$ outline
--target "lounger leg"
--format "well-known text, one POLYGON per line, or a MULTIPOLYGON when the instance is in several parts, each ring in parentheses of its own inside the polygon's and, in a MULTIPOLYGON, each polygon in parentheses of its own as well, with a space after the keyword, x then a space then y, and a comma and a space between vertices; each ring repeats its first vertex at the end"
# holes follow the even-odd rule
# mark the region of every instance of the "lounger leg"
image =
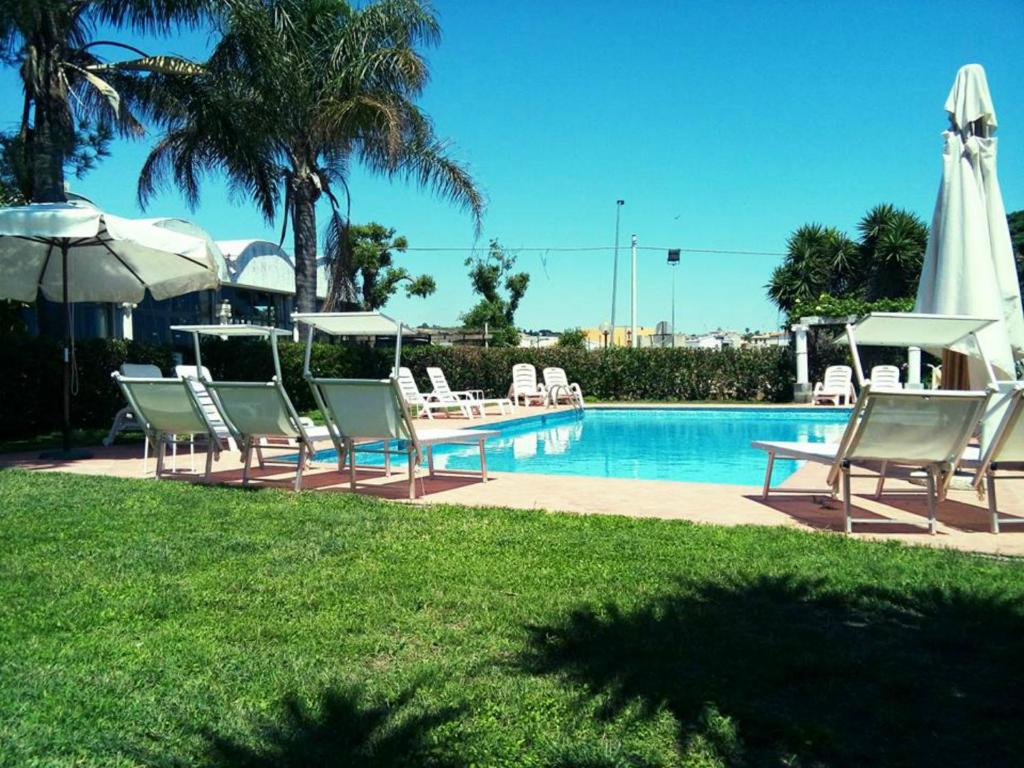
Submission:
POLYGON ((195 456, 194 445, 195 435, 191 433, 189 439, 190 461, 190 471, 194 473, 195 471, 195 456))
POLYGON ((356 489, 356 472, 355 461, 354 444, 351 439, 346 439, 345 444, 348 455, 349 465, 349 470, 350 490, 355 491, 356 489))
POLYGON ((300 443, 297 464, 297 468, 294 486, 295 491, 301 490, 302 478, 303 472, 309 451, 305 443, 300 443))
POLYGON ((771 480, 775 458, 775 451, 768 451, 768 460, 762 495, 762 499, 767 499, 769 495, 771 480))
POLYGON ((411 443, 410 443, 408 451, 408 462, 409 484, 409 499, 416 499, 415 486, 415 478, 416 464, 414 456, 414 449, 411 443))
POLYGON ((265 466, 264 459, 260 445, 260 438, 253 438, 253 445, 255 446, 255 450, 260 468, 262 468, 265 466))
POLYGON ((929 532, 932 536, 936 534, 936 489, 935 476, 933 471, 930 468, 927 473, 928 510, 929 522, 929 532))
POLYGON ((852 533, 852 513, 850 483, 850 466, 848 462, 844 462, 842 469, 842 486, 843 504, 845 520, 845 532, 848 534, 852 533))
POLYGON ((482 483, 483 482, 487 483, 488 479, 485 449, 485 442, 482 438, 479 442, 482 483))
POLYGON ((253 447, 253 438, 248 438, 245 443, 244 455, 243 480, 243 487, 247 487, 249 483, 249 474, 251 466, 253 447))
POLYGON ((994 534, 1000 534, 1000 525, 997 507, 995 477, 993 472, 989 470, 986 477, 987 501, 991 519, 991 532, 994 534))
POLYGON ((390 477, 392 473, 391 468, 391 462, 390 441, 385 439, 384 444, 384 451, 385 471, 386 477, 390 477))
POLYGON ((434 462, 434 457, 433 446, 427 446, 428 467, 429 477, 435 477, 434 462))
POLYGON ((147 435, 144 440, 144 460, 142 474, 145 477, 148 473, 148 459, 151 440, 147 435))
POLYGON ((883 461, 881 465, 879 479, 878 479, 874 496, 875 500, 881 499, 883 492, 887 469, 887 462, 883 461))
POLYGON ((208 435, 207 444, 207 453, 205 467, 205 478, 208 479, 212 471, 212 466, 215 449, 215 442, 218 438, 214 435, 208 435))
POLYGON ((177 472, 177 467, 176 463, 177 455, 177 444, 176 435, 171 436, 172 444, 171 442, 172 454, 172 472, 177 472))
POLYGON ((156 463, 155 476, 158 480, 164 471, 164 467, 166 450, 166 442, 163 434, 159 434, 157 439, 156 456, 156 463))

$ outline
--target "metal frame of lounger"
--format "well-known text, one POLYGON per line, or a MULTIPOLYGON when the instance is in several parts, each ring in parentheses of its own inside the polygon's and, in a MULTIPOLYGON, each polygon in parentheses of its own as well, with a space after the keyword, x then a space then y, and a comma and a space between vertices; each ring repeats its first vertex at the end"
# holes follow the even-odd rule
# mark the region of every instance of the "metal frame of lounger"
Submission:
MULTIPOLYGON (((851 468, 872 463, 882 463, 882 477, 888 468, 898 466, 924 469, 926 476, 929 533, 936 534, 936 504, 944 499, 955 468, 984 412, 991 395, 989 391, 958 392, 913 390, 872 392, 868 384, 861 392, 840 442, 834 446, 834 454, 828 449, 817 450, 807 448, 808 444, 754 442, 751 446, 768 451, 769 457, 762 497, 767 498, 770 491, 771 474, 776 456, 814 461, 831 465, 827 481, 833 497, 840 486, 844 509, 845 531, 851 533, 853 524, 907 524, 906 521, 881 518, 856 518, 852 516, 852 500, 850 492, 851 468), (935 427, 933 423, 912 423, 913 409, 904 406, 922 403, 959 404, 957 431, 939 446, 934 444, 935 427), (909 436, 916 447, 907 450, 922 450, 917 455, 900 453, 902 449, 885 447, 895 431, 909 436), (925 456, 929 447, 934 448, 932 456, 925 456), (895 415, 902 420, 893 421, 895 415), (875 425, 881 419, 881 426, 875 425)), ((786 493, 821 493, 803 489, 785 489, 786 493)))
MULTIPOLYGON (((343 467, 347 456, 350 488, 356 490, 356 451, 384 454, 386 464, 385 471, 390 473, 390 455, 393 451, 390 444, 392 440, 404 441, 409 473, 409 499, 417 497, 415 484, 418 465, 426 455, 429 475, 435 476, 433 449, 437 444, 478 445, 481 464, 480 476, 483 483, 488 481, 486 459, 485 440, 498 434, 492 430, 429 430, 420 436, 396 380, 392 378, 382 380, 317 378, 311 375, 307 377, 318 406, 325 418, 339 457, 339 468, 343 467), (378 423, 349 431, 352 420, 338 409, 334 390, 348 390, 353 393, 363 390, 365 400, 369 392, 375 397, 380 389, 387 389, 389 394, 379 398, 385 407, 381 420, 388 423, 383 427, 378 423), (382 448, 373 447, 381 442, 382 448)), ((362 403, 365 413, 374 412, 377 402, 362 403)), ((358 399, 354 393, 349 399, 358 399)), ((468 474, 448 472, 457 475, 468 474)))
MULTIPOLYGON (((167 442, 174 443, 176 434, 187 434, 191 436, 198 434, 206 436, 208 446, 204 476, 209 477, 214 459, 220 457, 221 441, 226 440, 226 435, 218 433, 218 429, 211 421, 186 380, 178 378, 154 378, 126 377, 115 371, 112 375, 137 418, 139 427, 143 432, 156 457, 155 477, 159 478, 163 473, 167 442), (155 422, 153 413, 158 405, 146 401, 150 393, 143 397, 143 391, 148 390, 162 390, 161 395, 166 399, 168 393, 180 392, 179 404, 188 404, 188 410, 179 411, 173 424, 165 420, 155 422)), ((166 408, 174 403, 160 403, 160 408, 166 408)))
POLYGON ((999 516, 996 491, 996 480, 1024 479, 1024 474, 996 474, 1001 470, 1021 472, 1024 468, 1024 382, 1005 382, 1009 387, 994 395, 995 405, 990 409, 986 419, 992 418, 996 423, 991 426, 991 435, 985 433, 990 430, 987 423, 982 431, 982 445, 975 458, 968 452, 960 463, 961 468, 974 470, 973 486, 981 494, 983 486, 987 497, 987 505, 990 516, 990 529, 993 534, 999 534, 1002 525, 1024 524, 1024 518, 999 516))

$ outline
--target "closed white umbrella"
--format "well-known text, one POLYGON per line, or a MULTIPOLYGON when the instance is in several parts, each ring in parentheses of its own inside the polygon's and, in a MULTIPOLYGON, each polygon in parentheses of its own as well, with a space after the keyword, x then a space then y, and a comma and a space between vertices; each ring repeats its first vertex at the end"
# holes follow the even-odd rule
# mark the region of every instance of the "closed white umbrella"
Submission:
MULTIPOLYGON (((992 136, 998 124, 983 68, 975 63, 961 67, 945 104, 952 126, 944 134, 943 176, 935 207, 915 307, 918 313, 996 317, 1000 320, 979 333, 978 338, 999 379, 1016 379, 1014 361, 1024 358, 1024 318, 1011 241, 996 170, 997 139, 992 136)), ((982 363, 975 353, 969 365, 971 387, 983 387, 987 380, 982 363)), ((975 351, 967 343, 955 350, 969 356, 975 351)))
POLYGON ((46 203, 0 209, 0 298, 31 302, 41 293, 47 300, 63 302, 65 325, 64 354, 64 452, 70 452, 71 302, 141 302, 147 289, 158 300, 199 290, 214 288, 218 285, 216 264, 204 241, 151 224, 110 215, 87 203, 46 203))

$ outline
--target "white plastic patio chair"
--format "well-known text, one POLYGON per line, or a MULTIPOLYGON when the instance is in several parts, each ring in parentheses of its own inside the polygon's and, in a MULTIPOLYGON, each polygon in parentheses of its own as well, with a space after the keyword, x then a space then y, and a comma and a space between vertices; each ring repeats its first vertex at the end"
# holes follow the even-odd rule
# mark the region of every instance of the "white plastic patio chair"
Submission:
POLYGON ((561 402, 568 402, 581 408, 584 402, 582 391, 578 383, 569 383, 564 369, 557 367, 545 367, 543 371, 544 382, 550 404, 555 405, 561 402))
POLYGON ((303 472, 310 458, 315 452, 315 442, 331 440, 331 436, 327 427, 315 427, 309 419, 300 418, 284 388, 275 376, 270 382, 223 381, 202 381, 241 451, 244 463, 243 485, 248 486, 253 453, 255 452, 260 467, 271 465, 293 467, 291 460, 269 459, 263 453, 268 449, 277 449, 292 453, 297 446, 299 452, 295 467, 294 490, 301 490, 303 472))
MULTIPOLYGON (((769 452, 762 497, 769 498, 772 471, 776 457, 818 462, 829 465, 829 492, 834 496, 841 483, 846 533, 851 532, 854 523, 891 523, 904 522, 880 518, 852 518, 850 490, 850 467, 881 464, 877 496, 880 492, 885 472, 894 466, 926 471, 929 533, 936 533, 935 505, 944 499, 955 467, 985 411, 991 392, 938 392, 917 390, 874 392, 868 384, 862 391, 839 443, 778 442, 756 441, 752 446, 769 452)), ((783 493, 821 492, 786 488, 783 493)))
POLYGON ((876 392, 902 390, 903 386, 900 380, 900 369, 894 365, 878 365, 871 368, 869 381, 872 390, 876 392))
POLYGON ((427 367, 426 371, 433 388, 431 396, 439 402, 450 402, 462 400, 466 403, 471 418, 475 407, 478 411, 481 417, 485 415, 485 409, 489 406, 497 406, 501 415, 506 415, 506 407, 510 412, 514 410, 514 406, 511 400, 507 398, 485 398, 483 390, 467 390, 455 391, 451 390, 443 370, 438 367, 427 367))
POLYGON ((151 445, 156 456, 155 476, 159 478, 163 474, 167 444, 176 444, 177 435, 189 435, 192 440, 196 434, 203 436, 208 443, 205 471, 205 476, 209 477, 213 461, 217 458, 229 435, 223 424, 219 426, 212 424, 186 382, 181 379, 134 377, 122 376, 118 371, 113 376, 129 404, 140 428, 145 434, 147 445, 151 445))
POLYGON ((339 469, 348 459, 350 488, 356 490, 356 452, 380 453, 385 455, 386 471, 390 470, 391 441, 399 441, 403 444, 396 449, 407 455, 409 479, 409 498, 416 498, 416 472, 425 450, 430 476, 435 474, 433 446, 444 444, 479 445, 482 481, 487 482, 485 440, 498 434, 494 430, 429 429, 419 434, 397 380, 326 379, 309 376, 308 380, 318 405, 325 418, 339 457, 339 469))
POLYGON ((996 489, 996 480, 1023 479, 1024 466, 1024 382, 999 382, 999 393, 993 395, 982 425, 980 445, 967 447, 960 465, 962 469, 974 470, 973 485, 980 494, 984 487, 991 524, 991 533, 999 534, 1002 524, 1024 524, 1024 518, 999 516, 996 489), (1005 474, 1015 471, 1019 474, 1005 474))
POLYGON ((812 394, 812 403, 819 404, 826 401, 838 406, 852 404, 856 396, 852 381, 852 367, 844 365, 829 366, 826 370, 822 381, 815 384, 812 394))
POLYGON ((509 392, 509 397, 515 405, 527 405, 534 403, 547 404, 547 392, 544 384, 538 384, 536 368, 532 364, 526 363, 512 365, 512 382, 509 392))

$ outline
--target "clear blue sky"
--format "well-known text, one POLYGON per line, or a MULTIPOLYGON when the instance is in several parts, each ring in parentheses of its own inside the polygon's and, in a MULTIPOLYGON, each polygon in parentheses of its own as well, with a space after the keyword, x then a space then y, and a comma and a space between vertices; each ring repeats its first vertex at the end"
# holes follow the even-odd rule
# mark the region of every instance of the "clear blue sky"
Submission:
MULTIPOLYGON (((1021 2, 730 2, 556 3, 540 0, 506 3, 438 1, 444 36, 441 45, 428 53, 433 78, 422 103, 486 192, 489 201, 481 247, 493 236, 510 248, 613 245, 616 198, 624 198, 621 243, 636 232, 641 245, 782 252, 787 234, 805 221, 833 224, 852 232, 859 217, 875 203, 890 202, 930 219, 939 177, 945 99, 959 65, 975 62, 985 65, 999 120, 1001 186, 1008 211, 1024 208, 1024 70, 1019 64, 1024 7, 1021 2)), ((779 257, 685 254, 677 273, 677 328, 690 331, 719 327, 773 328, 780 320, 762 290, 779 257)), ((516 319, 524 327, 595 326, 610 316, 612 254, 598 253, 521 253, 518 265, 531 273, 531 285, 516 319)), ((415 246, 473 247, 471 219, 425 192, 355 172, 352 180, 354 221, 393 225, 415 246)), ((460 253, 407 254, 401 263, 436 276, 439 291, 427 300, 395 297, 387 311, 409 322, 453 323, 473 303, 460 253)), ((173 190, 152 202, 147 214, 189 217, 219 239, 262 237, 277 241, 279 224, 270 226, 245 202, 232 202, 218 179, 207 179, 200 209, 191 213, 173 190)), ((113 156, 74 188, 113 212, 136 216, 135 180, 149 141, 115 144, 113 156)), ((663 252, 640 252, 640 323, 649 325, 669 316, 670 276, 663 252)), ((151 50, 201 57, 210 42, 204 32, 144 45, 151 50)), ((21 95, 12 71, 0 80, 1 121, 8 127, 17 119, 21 95)), ((629 322, 628 247, 620 255, 619 323, 629 322)))

